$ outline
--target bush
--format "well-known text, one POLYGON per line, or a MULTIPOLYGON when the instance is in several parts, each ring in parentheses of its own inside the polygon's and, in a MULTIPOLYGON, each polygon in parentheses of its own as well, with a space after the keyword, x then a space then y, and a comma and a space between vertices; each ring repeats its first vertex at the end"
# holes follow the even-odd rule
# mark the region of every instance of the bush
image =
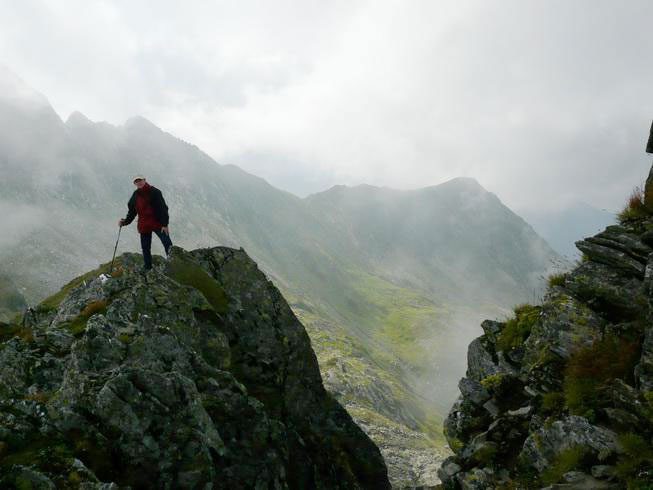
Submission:
POLYGON ((564 390, 566 406, 573 415, 585 415, 595 408, 599 387, 612 380, 618 378, 628 380, 633 376, 634 365, 639 361, 640 343, 623 340, 609 336, 594 342, 591 346, 582 348, 573 354, 569 360, 565 370, 564 383, 564 390))
POLYGON ((520 347, 529 335, 533 326, 539 318, 541 308, 527 304, 522 304, 514 308, 515 316, 507 321, 497 340, 496 347, 498 351, 508 351, 520 347))
POLYGON ((632 220, 646 217, 652 215, 651 204, 653 203, 645 203, 645 194, 642 187, 638 186, 632 192, 627 202, 626 206, 618 215, 619 222, 622 223, 632 220))
POLYGON ((651 482, 646 476, 653 474, 653 450, 650 443, 638 434, 631 433, 627 433, 619 436, 619 441, 623 449, 624 455, 619 458, 616 467, 617 475, 628 483, 628 488, 651 488, 644 485, 651 482))
POLYGON ((581 466, 586 453, 584 449, 579 446, 575 446, 564 451, 557 455, 551 466, 544 471, 543 472, 540 479, 542 484, 549 485, 557 483, 562 477, 566 473, 581 466))
POLYGON ((564 286, 566 277, 568 275, 565 273, 560 273, 556 274, 551 274, 548 278, 548 286, 551 288, 555 286, 564 286))
POLYGON ((565 398, 563 393, 559 392, 550 392, 542 395, 541 407, 545 412, 550 413, 554 413, 561 412, 564 407, 565 403, 565 398))

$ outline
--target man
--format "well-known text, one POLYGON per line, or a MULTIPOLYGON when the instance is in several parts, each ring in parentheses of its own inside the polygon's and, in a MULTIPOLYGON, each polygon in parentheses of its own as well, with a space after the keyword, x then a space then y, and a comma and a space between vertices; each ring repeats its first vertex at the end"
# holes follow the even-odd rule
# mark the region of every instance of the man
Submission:
POLYGON ((137 187, 128 203, 128 212, 125 218, 119 220, 119 227, 129 225, 138 214, 137 226, 140 236, 144 262, 144 270, 150 270, 152 266, 151 245, 153 231, 159 237, 167 255, 172 245, 169 235, 169 222, 168 209, 160 190, 150 185, 142 175, 137 175, 132 182, 137 187))

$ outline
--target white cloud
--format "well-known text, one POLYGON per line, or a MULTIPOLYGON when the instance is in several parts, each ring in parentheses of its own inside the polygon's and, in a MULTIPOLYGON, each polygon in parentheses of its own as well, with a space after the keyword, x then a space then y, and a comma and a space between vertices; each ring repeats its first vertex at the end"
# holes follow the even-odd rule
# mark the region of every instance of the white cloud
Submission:
POLYGON ((646 57, 653 49, 648 20, 653 17, 651 2, 561 1, 429 2, 370 1, 352 2, 84 2, 76 0, 65 3, 38 1, 14 3, 0 17, 0 58, 48 97, 62 116, 78 109, 93 119, 119 123, 133 114, 143 114, 168 131, 198 145, 222 163, 234 163, 296 193, 315 191, 336 183, 367 183, 403 188, 431 185, 459 175, 473 176, 514 208, 547 208, 580 199, 600 207, 618 208, 632 187, 644 178, 651 162, 642 151, 653 112, 650 94, 653 83, 653 68, 646 57))

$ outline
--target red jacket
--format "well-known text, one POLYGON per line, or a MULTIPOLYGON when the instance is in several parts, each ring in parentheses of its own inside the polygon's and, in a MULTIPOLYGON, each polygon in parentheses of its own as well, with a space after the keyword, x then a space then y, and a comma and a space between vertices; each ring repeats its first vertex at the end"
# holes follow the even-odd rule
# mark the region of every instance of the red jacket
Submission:
POLYGON ((150 233, 155 230, 159 230, 163 226, 168 226, 168 209, 160 190, 146 183, 143 188, 135 190, 128 204, 128 214, 124 221, 127 226, 138 214, 138 229, 139 233, 150 233))

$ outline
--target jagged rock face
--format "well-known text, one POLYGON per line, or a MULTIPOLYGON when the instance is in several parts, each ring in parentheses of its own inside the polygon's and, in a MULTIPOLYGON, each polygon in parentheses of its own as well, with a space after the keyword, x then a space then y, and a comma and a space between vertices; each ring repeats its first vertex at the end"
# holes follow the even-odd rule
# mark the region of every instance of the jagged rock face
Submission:
POLYGON ((308 336, 280 294, 244 252, 226 248, 201 249, 188 253, 175 247, 170 260, 160 262, 146 276, 139 272, 142 257, 125 253, 111 278, 96 271, 75 282, 25 315, 22 325, 2 325, 0 351, 0 487, 31 485, 37 488, 116 488, 128 485, 134 488, 389 488, 385 466, 377 448, 353 421, 344 409, 325 391, 308 336))
POLYGON ((445 461, 438 472, 444 487, 449 489, 530 488, 648 488, 653 481, 653 264, 653 219, 639 219, 609 228, 576 244, 585 257, 570 273, 554 278, 541 306, 521 306, 515 310, 515 317, 503 322, 486 320, 482 325, 485 334, 473 341, 468 348, 468 371, 459 384, 461 394, 444 423, 445 433, 455 455, 445 461))

